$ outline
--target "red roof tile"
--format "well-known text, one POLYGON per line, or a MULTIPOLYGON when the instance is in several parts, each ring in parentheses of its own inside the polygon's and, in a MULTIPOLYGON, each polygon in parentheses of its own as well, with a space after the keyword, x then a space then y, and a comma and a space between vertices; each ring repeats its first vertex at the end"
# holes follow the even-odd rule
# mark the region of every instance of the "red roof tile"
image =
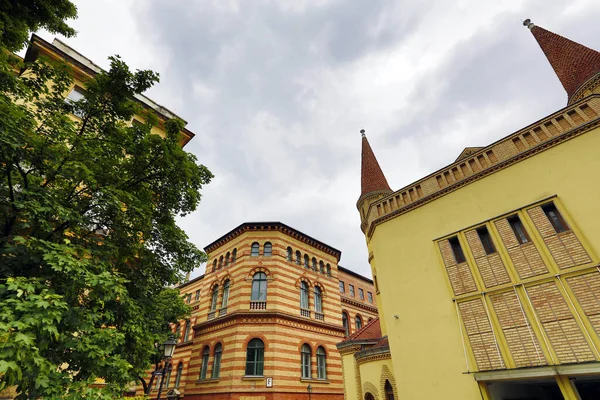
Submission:
POLYGON ((360 329, 349 336, 343 341, 340 343, 344 343, 352 341, 371 340, 376 340, 382 337, 381 329, 379 321, 379 318, 375 318, 360 329))
POLYGON ((600 71, 600 52, 589 48, 538 26, 533 25, 527 20, 532 33, 547 58, 562 84, 567 93, 569 100, 576 92, 580 86, 600 71))
POLYGON ((363 130, 360 132, 363 134, 362 139, 361 182, 361 197, 369 193, 379 191, 392 191, 384 175, 365 135, 363 130))

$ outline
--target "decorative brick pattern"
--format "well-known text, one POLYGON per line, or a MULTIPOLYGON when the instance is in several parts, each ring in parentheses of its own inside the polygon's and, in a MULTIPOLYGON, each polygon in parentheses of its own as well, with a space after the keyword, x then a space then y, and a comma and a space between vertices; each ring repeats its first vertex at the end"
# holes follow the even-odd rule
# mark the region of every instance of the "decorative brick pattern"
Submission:
POLYGON ((573 96, 579 87, 600 71, 600 53, 596 51, 538 26, 533 26, 531 31, 561 82, 568 95, 569 99, 573 96))
POLYGON ((523 279, 548 273, 548 269, 533 242, 520 244, 506 218, 495 221, 495 225, 506 248, 513 264, 520 278, 523 279))
POLYGON ((526 288, 528 294, 535 310, 552 346, 556 353, 560 362, 565 363, 592 361, 595 359, 591 350, 555 282, 549 282, 526 288))
POLYGON ((479 371, 491 370, 504 368, 504 364, 499 353, 493 332, 483 304, 481 299, 476 299, 459 303, 458 306, 460 313, 461 319, 465 327, 471 348, 479 371))
POLYGON ((475 229, 465 232, 466 239, 476 262, 477 268, 482 278, 486 288, 490 288, 501 284, 510 283, 510 278, 502 260, 497 252, 487 255, 475 229))
POLYGON ((566 280, 587 317, 598 335, 600 336, 600 274, 597 270, 593 272, 567 278, 566 280))
POLYGON ((456 264, 448 239, 439 242, 439 247, 454 294, 455 295, 460 295, 476 291, 477 288, 470 269, 467 263, 456 264))
POLYGON ((361 176, 361 197, 369 193, 383 191, 392 192, 387 181, 371 148, 366 136, 363 136, 362 141, 362 152, 361 159, 362 157, 361 176))
POLYGON ((518 297, 514 291, 491 295, 490 299, 507 342, 510 352, 517 367, 525 367, 545 365, 546 362, 540 348, 539 343, 532 330, 530 324, 522 310, 518 297))
POLYGON ((559 268, 563 269, 589 263, 591 259, 572 230, 568 230, 560 233, 556 232, 541 207, 537 206, 528 210, 528 213, 543 239, 559 268))

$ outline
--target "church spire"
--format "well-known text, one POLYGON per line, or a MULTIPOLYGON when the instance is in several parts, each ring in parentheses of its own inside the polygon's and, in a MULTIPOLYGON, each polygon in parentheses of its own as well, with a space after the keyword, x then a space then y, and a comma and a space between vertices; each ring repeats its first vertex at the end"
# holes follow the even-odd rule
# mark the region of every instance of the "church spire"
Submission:
POLYGON ((361 194, 359 201, 368 194, 373 193, 392 192, 367 139, 365 133, 364 129, 360 131, 362 138, 362 149, 361 172, 361 194))
POLYGON ((600 72, 600 52, 594 50, 533 24, 530 19, 526 19, 522 24, 528 27, 544 53, 558 77, 567 93, 569 102, 581 87, 585 83, 600 72))

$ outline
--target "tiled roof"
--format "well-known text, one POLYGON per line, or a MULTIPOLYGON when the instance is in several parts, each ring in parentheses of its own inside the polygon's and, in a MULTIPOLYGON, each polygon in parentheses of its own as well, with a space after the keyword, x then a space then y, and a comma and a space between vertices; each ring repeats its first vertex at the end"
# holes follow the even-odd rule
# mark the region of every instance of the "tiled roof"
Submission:
POLYGON ((600 52, 594 50, 540 27, 530 23, 529 26, 533 35, 547 58, 562 84, 567 93, 569 100, 575 94, 578 88, 600 71, 600 52))
POLYGON ((343 341, 340 343, 345 343, 353 341, 369 340, 372 341, 379 339, 382 337, 381 329, 379 321, 379 318, 374 318, 359 330, 350 335, 343 341))
POLYGON ((392 192, 367 139, 363 130, 362 143, 361 178, 361 197, 371 192, 384 191, 392 192))

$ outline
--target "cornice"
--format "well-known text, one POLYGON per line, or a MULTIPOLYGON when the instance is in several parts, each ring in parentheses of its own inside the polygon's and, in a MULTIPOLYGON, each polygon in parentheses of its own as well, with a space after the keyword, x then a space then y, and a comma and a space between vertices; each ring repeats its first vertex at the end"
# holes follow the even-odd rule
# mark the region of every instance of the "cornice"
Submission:
POLYGON ((584 94, 586 90, 591 89, 600 85, 600 72, 598 72, 581 85, 575 92, 572 97, 568 101, 568 106, 584 98, 584 94))
POLYGON ((341 296, 341 302, 344 303, 367 310, 374 313, 377 313, 378 311, 377 307, 371 306, 363 303, 356 300, 350 299, 346 297, 341 296))
POLYGON ((196 335, 221 329, 234 325, 240 324, 273 323, 289 326, 300 327, 304 329, 328 334, 343 337, 346 328, 337 325, 293 315, 276 311, 236 311, 210 320, 199 323, 193 326, 196 335))
MULTIPOLYGON (((367 226, 366 235, 367 239, 371 238, 377 225, 424 205, 474 182, 515 164, 525 159, 533 156, 572 138, 596 128, 600 123, 597 101, 600 95, 594 94, 577 103, 565 108, 498 141, 469 156, 474 158, 487 152, 498 146, 505 145, 525 134, 552 123, 553 120, 563 117, 576 108, 586 106, 592 109, 597 114, 593 118, 589 118, 581 124, 554 136, 550 136, 533 146, 518 152, 512 156, 487 166, 479 171, 438 189, 426 195, 400 207, 392 210, 369 221, 365 220, 367 226)), ((389 201, 401 192, 406 191, 413 187, 419 186, 432 178, 459 166, 465 159, 445 167, 410 185, 403 188, 389 196, 385 197, 370 205, 369 215, 375 207, 389 201)))
POLYGON ((373 354, 365 356, 359 357, 361 356, 357 357, 358 353, 355 355, 357 363, 359 365, 370 362, 382 360, 386 360, 391 359, 391 355, 388 347, 387 352, 385 352, 377 354, 373 354))

